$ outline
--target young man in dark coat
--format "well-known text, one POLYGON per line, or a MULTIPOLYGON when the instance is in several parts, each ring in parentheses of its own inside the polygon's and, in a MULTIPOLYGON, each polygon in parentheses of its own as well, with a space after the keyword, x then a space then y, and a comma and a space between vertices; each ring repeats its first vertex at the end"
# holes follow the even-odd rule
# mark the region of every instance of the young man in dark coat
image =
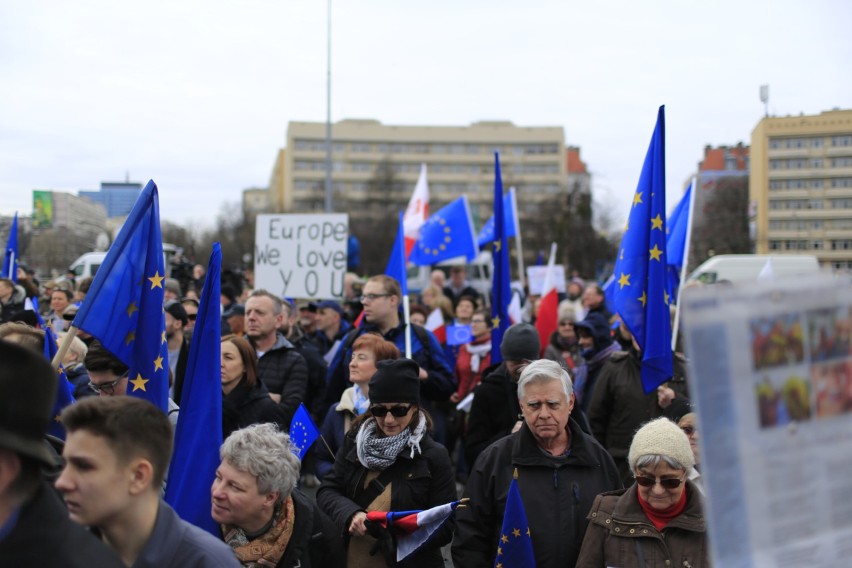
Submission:
POLYGON ((43 478, 42 468, 55 469, 60 459, 44 439, 55 399, 56 374, 40 354, 0 340, 0 429, 0 566, 8 567, 29 566, 64 568, 89 567, 119 568, 123 565, 117 556, 87 531, 69 519, 68 512, 55 492, 43 478), (26 377, 26 388, 21 388, 22 377, 26 377))

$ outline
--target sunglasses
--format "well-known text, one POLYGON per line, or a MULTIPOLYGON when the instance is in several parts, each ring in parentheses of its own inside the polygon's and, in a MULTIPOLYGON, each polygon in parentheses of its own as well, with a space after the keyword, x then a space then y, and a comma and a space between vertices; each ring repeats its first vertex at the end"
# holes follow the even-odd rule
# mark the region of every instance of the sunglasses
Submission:
POLYGON ((197 319, 197 314, 187 314, 188 320, 193 321, 197 319))
POLYGON ((413 406, 409 405, 407 406, 400 405, 389 408, 382 406, 372 406, 370 409, 372 415, 378 418, 385 418, 389 412, 393 417, 400 418, 406 416, 413 406))
POLYGON ((635 476, 636 483, 640 486, 648 488, 655 486, 657 482, 665 489, 677 489, 685 480, 678 478, 651 478, 643 476, 635 476))
POLYGON ((684 426, 680 429, 688 436, 690 436, 694 434, 696 430, 693 426, 684 426))

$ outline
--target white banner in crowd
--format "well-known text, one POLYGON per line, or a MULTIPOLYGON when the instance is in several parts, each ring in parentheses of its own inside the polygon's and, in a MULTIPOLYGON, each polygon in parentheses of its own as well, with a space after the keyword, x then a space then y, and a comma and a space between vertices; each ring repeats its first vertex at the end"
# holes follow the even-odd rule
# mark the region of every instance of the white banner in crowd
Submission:
POLYGON ((329 299, 343 297, 344 277, 347 266, 348 214, 281 214, 277 215, 258 215, 256 223, 255 252, 255 287, 266 289, 284 298, 329 299))
MULTIPOLYGON (((544 282, 548 267, 546 265, 542 266, 527 266, 527 275, 529 287, 529 293, 532 295, 541 295, 543 291, 544 282)), ((566 293, 565 273, 564 266, 558 264, 554 266, 555 287, 558 293, 566 293)))
POLYGON ((852 553, 852 335, 852 286, 849 277, 818 276, 782 281, 688 290, 684 295, 684 331, 690 365, 690 389, 697 406, 702 461, 699 467, 706 487, 706 513, 714 565, 732 568, 808 566, 812 568, 846 566, 852 553))

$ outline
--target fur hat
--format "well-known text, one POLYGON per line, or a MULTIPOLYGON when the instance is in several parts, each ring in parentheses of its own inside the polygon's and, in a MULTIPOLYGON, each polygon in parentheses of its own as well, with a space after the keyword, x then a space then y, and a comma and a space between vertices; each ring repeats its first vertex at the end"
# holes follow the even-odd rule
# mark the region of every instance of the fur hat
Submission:
POLYGON ((668 457, 683 465, 687 472, 691 471, 695 464, 694 456, 691 449, 689 441, 686 435, 676 424, 665 417, 661 417, 645 424, 635 434, 629 450, 628 460, 631 471, 635 471, 637 462, 640 457, 647 455, 659 455, 668 457))
POLYGON ((539 335, 537 329, 528 323, 518 323, 509 327, 504 334, 500 347, 502 358, 505 360, 536 360, 540 358, 541 346, 539 335))
POLYGON ((410 403, 420 405, 420 385, 419 374, 420 368, 417 363, 409 359, 381 360, 376 365, 377 369, 369 381, 369 398, 371 403, 410 403))

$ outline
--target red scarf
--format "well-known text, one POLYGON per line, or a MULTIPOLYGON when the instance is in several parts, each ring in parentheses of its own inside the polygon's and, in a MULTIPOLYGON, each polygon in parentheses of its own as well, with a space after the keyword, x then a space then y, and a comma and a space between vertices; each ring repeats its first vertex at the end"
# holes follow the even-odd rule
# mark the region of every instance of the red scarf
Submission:
POLYGON ((687 499, 687 490, 685 487, 678 502, 668 508, 661 510, 654 509, 643 499, 637 485, 637 495, 639 503, 645 514, 659 532, 668 525, 670 521, 679 516, 685 510, 687 499))

